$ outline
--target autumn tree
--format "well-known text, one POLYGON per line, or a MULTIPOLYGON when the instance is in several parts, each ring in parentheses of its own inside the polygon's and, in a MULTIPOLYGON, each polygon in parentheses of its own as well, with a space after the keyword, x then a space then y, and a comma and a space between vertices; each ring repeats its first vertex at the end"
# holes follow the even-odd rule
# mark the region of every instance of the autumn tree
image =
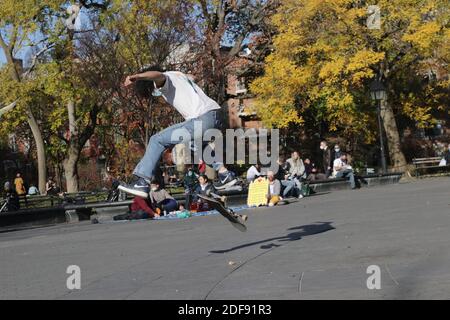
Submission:
MULTIPOLYGON (((267 33, 268 19, 280 2, 275 0, 196 0, 195 3, 199 13, 198 20, 199 35, 196 42, 199 48, 196 52, 194 64, 195 68, 193 72, 203 85, 205 92, 213 98, 221 105, 226 101, 226 81, 229 70, 226 70, 253 37, 259 36, 261 40, 267 33), (227 46, 230 50, 224 50, 227 46)), ((253 59, 257 61, 266 54, 267 47, 260 46, 254 52, 253 59)), ((241 70, 242 74, 248 70, 241 70)))
POLYGON ((368 142, 374 142, 376 135, 375 109, 369 95, 369 84, 375 79, 382 81, 387 88, 388 98, 383 104, 382 117, 391 161, 394 168, 404 171, 406 162, 400 147, 399 132, 396 121, 400 116, 406 116, 423 125, 433 123, 433 111, 448 107, 448 68, 449 46, 448 13, 449 5, 447 1, 434 0, 412 1, 408 0, 390 1, 381 0, 376 2, 341 0, 286 0, 271 21, 279 33, 274 40, 275 52, 266 59, 265 74, 252 83, 251 90, 259 97, 255 109, 267 126, 284 128, 290 125, 304 126, 305 114, 312 113, 326 122, 331 130, 345 135, 362 136, 368 142), (369 28, 367 23, 369 5, 375 4, 381 9, 381 28, 369 28), (423 70, 429 69, 430 60, 435 69, 439 67, 441 77, 425 78, 423 70))
POLYGON ((16 111, 14 115, 4 114, 0 126, 0 130, 13 132, 14 124, 27 122, 34 137, 37 153, 39 180, 39 188, 44 191, 46 176, 46 164, 45 147, 41 131, 35 116, 36 109, 33 104, 33 94, 37 81, 30 76, 30 72, 33 68, 38 57, 46 51, 51 45, 46 39, 40 40, 41 50, 34 55, 30 68, 26 73, 23 69, 23 62, 19 53, 27 46, 37 45, 34 40, 38 34, 46 31, 51 27, 46 18, 52 12, 59 9, 62 1, 52 0, 40 1, 38 5, 36 1, 28 0, 22 1, 2 0, 0 8, 0 48, 6 58, 6 64, 1 67, 0 74, 2 81, 1 97, 2 105, 17 101, 16 111))

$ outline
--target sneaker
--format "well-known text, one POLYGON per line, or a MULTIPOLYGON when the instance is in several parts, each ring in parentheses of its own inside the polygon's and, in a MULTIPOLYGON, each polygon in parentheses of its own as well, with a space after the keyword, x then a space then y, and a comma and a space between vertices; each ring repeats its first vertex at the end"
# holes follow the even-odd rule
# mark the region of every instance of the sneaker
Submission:
POLYGON ((236 184, 237 182, 237 180, 234 173, 230 171, 226 171, 226 172, 218 174, 219 181, 216 183, 214 183, 214 187, 218 190, 223 190, 232 186, 236 184))
POLYGON ((302 199, 304 197, 301 193, 298 197, 298 199, 302 199))
POLYGON ((223 183, 219 182, 215 183, 214 184, 215 189, 219 190, 223 190, 231 187, 235 185, 238 181, 237 179, 233 179, 233 180, 223 183))
POLYGON ((149 184, 147 180, 143 178, 139 178, 135 183, 121 185, 117 188, 129 194, 140 197, 145 199, 149 197, 148 196, 150 189, 149 184))

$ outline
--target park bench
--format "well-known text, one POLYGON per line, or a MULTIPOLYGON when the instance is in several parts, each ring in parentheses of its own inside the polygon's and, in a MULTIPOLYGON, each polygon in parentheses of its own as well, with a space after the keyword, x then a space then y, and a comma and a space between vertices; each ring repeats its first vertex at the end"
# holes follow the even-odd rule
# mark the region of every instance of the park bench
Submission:
POLYGON ((448 170, 450 167, 450 163, 445 166, 439 166, 439 164, 442 159, 442 157, 430 157, 426 158, 414 158, 412 161, 415 167, 415 174, 418 178, 421 172, 431 171, 448 170))

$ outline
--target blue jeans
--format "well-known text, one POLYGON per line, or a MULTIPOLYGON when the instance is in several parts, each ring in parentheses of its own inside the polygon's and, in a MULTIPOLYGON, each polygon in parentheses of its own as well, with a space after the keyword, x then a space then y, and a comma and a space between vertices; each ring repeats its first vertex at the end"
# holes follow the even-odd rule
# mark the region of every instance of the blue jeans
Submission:
POLYGON ((353 190, 356 186, 354 174, 352 170, 348 169, 345 170, 337 171, 336 176, 337 179, 342 178, 348 177, 351 185, 351 187, 353 190))
POLYGON ((295 182, 291 180, 280 180, 281 184, 284 188, 283 193, 283 197, 286 197, 291 191, 295 186, 295 182))
MULTIPOLYGON (((218 110, 212 110, 197 118, 188 120, 178 124, 169 127, 156 134, 151 137, 144 156, 136 167, 133 173, 135 175, 143 178, 150 179, 155 176, 156 170, 161 156, 164 150, 175 145, 183 142, 183 138, 177 134, 172 137, 172 134, 178 129, 184 129, 190 134, 191 140, 197 139, 201 140, 206 130, 219 127, 220 123, 218 110), (194 122, 199 121, 202 123, 201 131, 195 132, 197 135, 201 134, 201 137, 195 136, 194 135, 194 122)), ((201 150, 201 146, 195 146, 198 148, 201 150)))

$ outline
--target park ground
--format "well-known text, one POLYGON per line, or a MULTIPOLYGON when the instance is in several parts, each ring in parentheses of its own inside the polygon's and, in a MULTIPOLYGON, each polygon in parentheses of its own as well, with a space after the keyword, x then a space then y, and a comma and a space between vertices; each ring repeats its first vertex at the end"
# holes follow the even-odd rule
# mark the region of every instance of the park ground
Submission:
POLYGON ((0 233, 0 299, 439 299, 450 299, 450 177, 443 177, 377 187, 318 194, 289 205, 247 210, 249 217, 247 233, 238 232, 220 215, 177 220, 149 221, 93 224, 89 222, 5 233, 0 233), (72 264, 81 268, 81 289, 71 291, 66 287, 67 269, 72 264), (381 289, 369 290, 367 286, 367 268, 373 265, 380 267, 381 289))

